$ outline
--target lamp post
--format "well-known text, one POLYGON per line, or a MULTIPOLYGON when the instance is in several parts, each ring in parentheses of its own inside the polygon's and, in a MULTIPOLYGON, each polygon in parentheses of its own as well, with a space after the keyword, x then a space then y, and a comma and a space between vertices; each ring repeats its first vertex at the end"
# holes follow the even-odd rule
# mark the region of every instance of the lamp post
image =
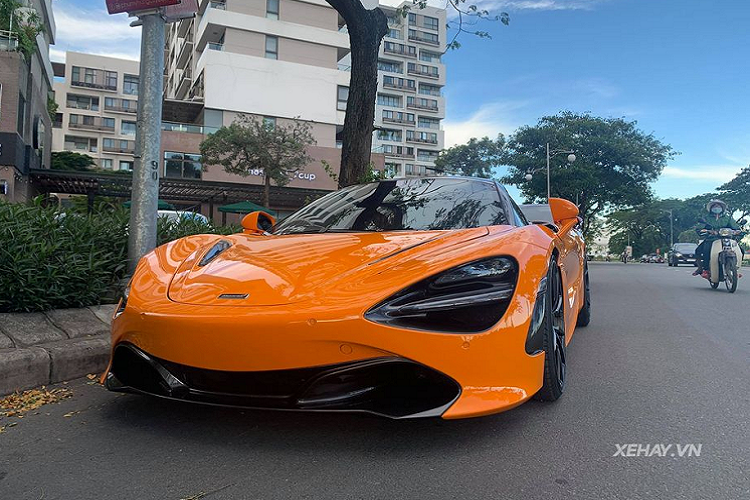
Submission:
POLYGON ((663 213, 668 213, 670 218, 670 247, 671 249, 674 245, 674 226, 673 221, 674 223, 673 214, 673 209, 662 209, 663 213))
MULTIPOLYGON (((567 161, 572 164, 576 159, 576 156, 572 150, 550 150, 550 144, 546 142, 546 160, 547 182, 547 202, 551 197, 551 158, 560 154, 568 154, 567 161)), ((529 171, 524 178, 528 181, 532 180, 534 172, 539 170, 535 170, 533 171, 529 171)))

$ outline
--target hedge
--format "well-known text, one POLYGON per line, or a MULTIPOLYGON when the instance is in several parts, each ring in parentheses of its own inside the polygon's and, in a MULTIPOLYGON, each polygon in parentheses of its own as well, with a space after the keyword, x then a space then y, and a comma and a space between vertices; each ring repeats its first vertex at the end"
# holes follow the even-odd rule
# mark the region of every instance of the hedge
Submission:
MULTIPOLYGON (((55 207, 44 207, 39 199, 30 204, 13 204, 0 202, 0 312, 27 312, 63 308, 83 307, 114 301, 127 269, 127 244, 129 211, 121 207, 111 207, 89 215, 61 212, 55 207)), ((219 227, 189 218, 174 222, 160 217, 157 228, 159 245, 187 235, 206 233, 228 234, 239 231, 237 226, 219 227)))

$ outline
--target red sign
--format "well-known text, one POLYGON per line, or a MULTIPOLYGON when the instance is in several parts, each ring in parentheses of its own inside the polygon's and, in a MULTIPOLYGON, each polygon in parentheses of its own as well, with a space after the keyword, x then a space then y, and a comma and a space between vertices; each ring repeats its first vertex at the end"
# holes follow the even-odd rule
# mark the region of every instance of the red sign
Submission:
POLYGON ((166 22, 168 23, 195 17, 198 10, 198 0, 181 0, 176 4, 168 6, 163 8, 163 14, 166 22))
POLYGON ((179 4, 181 0, 106 0, 106 3, 109 14, 114 14, 126 12, 129 13, 154 9, 171 5, 179 4))

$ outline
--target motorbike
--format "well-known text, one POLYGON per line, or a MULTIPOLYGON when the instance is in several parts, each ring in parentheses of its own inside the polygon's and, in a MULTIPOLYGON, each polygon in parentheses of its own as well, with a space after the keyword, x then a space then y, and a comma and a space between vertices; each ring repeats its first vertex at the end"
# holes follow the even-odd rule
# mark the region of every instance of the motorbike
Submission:
POLYGON ((701 234, 717 236, 720 237, 712 243, 710 250, 710 264, 706 278, 708 279, 712 288, 716 290, 723 281, 729 293, 734 293, 737 288, 740 275, 740 271, 743 255, 736 238, 742 234, 742 231, 735 230, 728 228, 722 228, 717 231, 702 230, 701 234))

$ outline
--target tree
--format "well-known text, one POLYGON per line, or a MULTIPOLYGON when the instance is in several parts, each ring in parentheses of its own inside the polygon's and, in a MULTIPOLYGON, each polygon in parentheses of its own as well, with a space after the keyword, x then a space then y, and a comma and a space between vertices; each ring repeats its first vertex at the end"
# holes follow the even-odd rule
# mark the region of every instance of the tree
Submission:
POLYGON ((492 176, 492 169, 501 164, 503 149, 505 142, 503 135, 499 134, 495 141, 485 137, 481 139, 471 138, 466 144, 454 146, 442 151, 435 162, 436 170, 458 175, 488 178, 492 176))
POLYGON ((57 170, 74 171, 90 171, 95 165, 94 159, 88 155, 69 151, 51 152, 51 169, 57 170))
POLYGON ((742 212, 740 219, 750 215, 750 166, 742 169, 740 173, 732 180, 718 188, 721 193, 718 197, 727 203, 732 210, 742 212))
POLYGON ((315 144, 309 123, 294 119, 289 125, 276 124, 244 115, 240 115, 235 122, 228 126, 222 127, 214 133, 210 135, 201 143, 200 148, 204 168, 209 165, 221 165, 226 172, 246 176, 258 172, 264 177, 264 205, 269 208, 270 200, 270 188, 272 180, 277 186, 285 186, 290 182, 293 175, 304 168, 312 159, 307 152, 307 146, 315 144))
POLYGON ((547 142, 553 149, 574 150, 577 159, 571 164, 554 157, 551 170, 551 196, 578 201, 585 232, 590 228, 594 218, 606 209, 637 205, 646 202, 651 197, 649 184, 657 179, 667 162, 675 153, 673 149, 656 138, 639 130, 635 123, 619 118, 603 118, 570 112, 563 112, 557 115, 541 117, 537 125, 521 127, 508 139, 504 162, 512 167, 502 181, 518 186, 529 201, 546 199, 547 184, 545 168, 547 142), (538 172, 529 182, 525 178, 528 172, 538 172))
MULTIPOLYGON (((369 169, 377 88, 377 62, 380 43, 389 30, 387 16, 377 7, 371 10, 364 7, 361 0, 325 0, 343 17, 348 29, 351 54, 351 73, 346 115, 342 135, 342 146, 339 182, 340 187, 358 183, 365 178, 369 169)), ((447 0, 448 5, 456 14, 456 19, 448 26, 454 29, 454 36, 447 48, 459 48, 457 37, 463 33, 470 34, 483 38, 492 38, 488 32, 475 30, 469 27, 477 20, 498 20, 507 25, 510 17, 504 12, 497 16, 493 16, 487 11, 479 8, 475 5, 466 5, 466 0, 447 0)), ((411 8, 424 9, 427 5, 427 0, 413 0, 412 6, 407 5, 398 10, 399 16, 403 18, 407 16, 411 8)))
POLYGON ((695 244, 699 243, 700 239, 699 235, 696 231, 691 229, 681 232, 678 236, 677 242, 682 243, 695 243, 695 244))

